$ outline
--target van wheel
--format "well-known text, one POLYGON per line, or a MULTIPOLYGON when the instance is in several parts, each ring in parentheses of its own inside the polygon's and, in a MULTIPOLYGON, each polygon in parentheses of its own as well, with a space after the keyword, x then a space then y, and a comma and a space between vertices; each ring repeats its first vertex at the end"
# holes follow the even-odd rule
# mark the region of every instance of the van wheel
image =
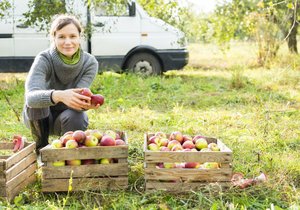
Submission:
POLYGON ((128 61, 126 66, 128 70, 134 72, 134 73, 148 76, 149 75, 160 75, 162 72, 162 68, 158 59, 154 56, 148 53, 137 53, 130 57, 128 61))

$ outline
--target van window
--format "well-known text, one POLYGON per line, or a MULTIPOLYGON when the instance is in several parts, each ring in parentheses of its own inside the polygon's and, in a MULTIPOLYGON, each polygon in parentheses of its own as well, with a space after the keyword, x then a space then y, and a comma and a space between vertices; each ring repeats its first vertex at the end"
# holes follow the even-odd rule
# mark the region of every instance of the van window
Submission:
POLYGON ((103 2, 95 6, 95 15, 98 16, 129 16, 129 11, 128 4, 126 3, 117 3, 119 4, 107 2, 103 2))

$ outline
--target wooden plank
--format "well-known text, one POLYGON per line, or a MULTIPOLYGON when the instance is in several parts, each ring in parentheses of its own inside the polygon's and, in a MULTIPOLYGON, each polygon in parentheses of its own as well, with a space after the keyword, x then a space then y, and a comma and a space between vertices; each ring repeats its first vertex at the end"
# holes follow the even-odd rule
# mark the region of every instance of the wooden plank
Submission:
POLYGON ((0 150, 12 150, 14 148, 14 144, 11 142, 3 142, 1 143, 0 144, 0 150))
POLYGON ((30 166, 14 177, 9 181, 7 183, 7 191, 9 192, 14 190, 12 189, 18 188, 16 187, 25 181, 25 180, 33 174, 35 174, 35 172, 37 168, 36 164, 31 164, 30 166))
MULTIPOLYGON (((101 178, 88 178, 76 179, 72 179, 72 191, 77 191, 88 190, 99 191, 109 189, 109 190, 114 189, 112 190, 126 189, 128 186, 128 177, 126 176, 127 177, 123 177, 101 178)), ((42 179, 42 191, 45 192, 64 192, 68 191, 69 187, 69 183, 70 179, 42 179)))
POLYGON ((174 180, 189 181, 205 181, 209 182, 222 181, 230 181, 232 174, 232 169, 224 168, 226 169, 184 169, 180 168, 166 169, 163 168, 159 169, 152 168, 150 169, 146 168, 145 171, 145 179, 148 180, 165 180, 170 181, 174 180))
POLYGON ((146 183, 146 191, 155 191, 160 190, 172 192, 186 192, 200 190, 205 188, 209 188, 210 190, 217 191, 221 191, 231 186, 231 183, 229 182, 205 183, 207 182, 183 183, 185 182, 164 182, 150 181, 146 183))
POLYGON ((0 181, 0 197, 5 197, 6 195, 6 180, 3 178, 1 178, 0 181))
POLYGON ((6 167, 7 169, 11 167, 13 165, 17 163, 21 160, 27 156, 35 150, 35 147, 36 143, 34 143, 36 142, 32 143, 26 147, 24 148, 20 151, 14 154, 9 158, 6 161, 6 167))
POLYGON ((43 166, 42 169, 43 178, 45 179, 66 178, 70 178, 71 173, 72 171, 72 177, 74 178, 81 177, 85 177, 114 176, 123 176, 128 174, 128 164, 126 163, 115 163, 113 164, 93 164, 89 165, 71 166, 53 167, 55 166, 43 166))
POLYGON ((59 160, 63 160, 84 159, 90 159, 111 158, 127 158, 128 156, 128 145, 125 145, 121 146, 107 146, 87 147, 83 147, 72 149, 65 148, 53 149, 49 149, 49 147, 44 148, 40 150, 41 154, 42 162, 51 162, 59 160))
MULTIPOLYGON (((12 155, 0 155, 0 160, 3 159, 4 160, 10 157, 12 155)), ((1 166, 1 161, 0 164, 1 166)))
POLYGON ((232 153, 230 152, 199 152, 201 151, 195 152, 184 152, 164 151, 165 152, 159 151, 146 151, 144 154, 145 162, 148 163, 170 162, 201 162, 199 163, 209 162, 228 163, 232 162, 232 153))
POLYGON ((25 169, 31 164, 36 161, 37 158, 35 153, 31 153, 26 157, 24 158, 19 162, 10 168, 5 172, 6 176, 6 180, 8 181, 15 177, 22 171, 25 169))
POLYGON ((7 199, 10 201, 12 201, 15 196, 17 195, 29 185, 35 182, 36 180, 37 179, 35 174, 30 175, 32 176, 26 177, 26 179, 24 181, 14 188, 9 192, 7 192, 7 199))

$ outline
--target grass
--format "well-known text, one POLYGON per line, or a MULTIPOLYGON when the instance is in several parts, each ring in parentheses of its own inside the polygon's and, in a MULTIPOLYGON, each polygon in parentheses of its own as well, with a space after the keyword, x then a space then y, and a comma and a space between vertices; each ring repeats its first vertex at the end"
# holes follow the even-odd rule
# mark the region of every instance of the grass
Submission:
MULTIPOLYGON (((300 60, 297 56, 287 55, 283 48, 281 59, 276 60, 268 68, 256 67, 255 62, 255 49, 252 44, 236 43, 225 57, 212 45, 190 45, 190 64, 182 71, 171 71, 160 77, 151 77, 145 78, 130 74, 116 74, 106 73, 98 75, 92 86, 92 92, 103 94, 106 98, 105 105, 98 110, 92 110, 88 111, 90 122, 89 128, 125 130, 129 138, 129 190, 113 192, 108 191, 98 192, 56 193, 44 194, 40 192, 40 182, 22 192, 12 204, 0 201, 0 208, 45 209, 300 209, 300 156, 299 152, 300 148, 300 71, 299 66, 300 60), (148 132, 154 132, 159 130, 167 132, 179 130, 187 134, 202 134, 219 138, 233 150, 234 157, 233 166, 234 171, 243 173, 249 178, 256 176, 262 171, 269 175, 267 183, 242 190, 233 188, 225 191, 214 192, 208 187, 200 191, 183 194, 170 194, 162 192, 150 193, 144 192, 143 165, 143 133, 148 132)), ((30 132, 21 122, 21 114, 24 98, 24 81, 27 74, 1 74, 0 85, 1 89, 0 96, 0 138, 8 142, 13 134, 20 133, 26 136, 30 136, 30 132)))

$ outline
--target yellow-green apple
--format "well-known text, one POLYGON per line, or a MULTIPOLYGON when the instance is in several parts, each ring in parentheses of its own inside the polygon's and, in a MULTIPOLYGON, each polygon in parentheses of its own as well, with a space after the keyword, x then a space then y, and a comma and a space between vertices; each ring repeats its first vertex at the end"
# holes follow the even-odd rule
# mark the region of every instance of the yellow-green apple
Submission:
POLYGON ((104 133, 104 135, 106 135, 110 136, 114 139, 116 139, 117 135, 115 131, 111 130, 106 130, 104 133))
POLYGON ((180 144, 176 144, 178 145, 174 145, 171 149, 171 151, 179 151, 183 150, 182 145, 180 144))
POLYGON ((196 162, 186 162, 185 164, 185 168, 199 168, 200 167, 200 163, 196 162))
POLYGON ((60 139, 63 144, 63 146, 65 146, 67 141, 72 140, 74 140, 73 135, 73 133, 67 133, 63 135, 60 139))
POLYGON ((195 144, 198 139, 201 138, 205 138, 205 137, 201 135, 198 135, 194 136, 192 140, 194 143, 195 144))
POLYGON ((88 88, 83 88, 80 93, 83 95, 88 96, 86 97, 91 97, 93 95, 90 89, 88 88))
POLYGON ((158 145, 154 143, 150 143, 148 146, 148 149, 152 151, 159 151, 159 146, 158 145))
POLYGON ((81 164, 81 160, 80 159, 77 159, 73 160, 66 160, 67 165, 76 166, 82 165, 81 164))
POLYGON ((204 168, 209 169, 218 169, 219 167, 219 163, 215 162, 206 162, 203 164, 204 168))
POLYGON ((176 140, 181 143, 183 142, 183 134, 182 133, 178 131, 175 131, 171 133, 169 139, 172 140, 176 140))
POLYGON ((65 161, 63 160, 59 161, 54 161, 52 164, 53 166, 58 167, 65 166, 65 161))
POLYGON ((99 105, 97 104, 101 105, 99 106, 103 105, 104 101, 104 97, 102 95, 98 94, 95 94, 91 96, 91 104, 95 105, 99 105))
POLYGON ((199 151, 201 152, 210 152, 212 151, 208 148, 204 148, 199 151))
POLYGON ((112 136, 105 134, 102 138, 100 142, 100 146, 114 146, 116 145, 116 141, 115 140, 112 136))
POLYGON ((94 136, 100 141, 103 136, 102 132, 98 130, 92 130, 89 132, 91 133, 89 134, 94 136))
POLYGON ((117 139, 115 141, 117 146, 118 145, 126 145, 125 141, 124 141, 121 139, 117 139))
POLYGON ((63 143, 58 139, 56 139, 52 141, 51 146, 51 147, 55 149, 60 148, 64 147, 63 146, 63 143))
POLYGON ((169 142, 167 146, 170 150, 171 150, 174 145, 179 145, 177 144, 181 145, 180 142, 179 142, 176 140, 173 140, 169 141, 169 142))
POLYGON ((185 141, 182 145, 182 147, 185 149, 189 148, 187 149, 191 149, 195 148, 195 147, 194 143, 190 140, 185 141))
POLYGON ((72 135, 73 139, 77 141, 77 142, 81 144, 85 142, 84 141, 86 137, 86 135, 84 131, 80 130, 76 130, 72 135))
POLYGON ((167 146, 169 142, 170 141, 166 138, 164 138, 160 137, 159 139, 158 137, 158 145, 161 146, 167 146))
POLYGON ((100 164, 110 164, 111 163, 111 159, 107 158, 103 158, 101 159, 100 160, 100 164))
POLYGON ((213 142, 208 144, 208 148, 212 151, 220 151, 220 149, 218 145, 215 143, 213 142))
POLYGON ((155 136, 162 138, 167 138, 167 135, 163 132, 159 131, 155 133, 155 136))
POLYGON ((81 164, 84 165, 96 164, 95 163, 95 159, 83 159, 82 161, 81 159, 81 164))
POLYGON ((196 149, 200 150, 204 148, 207 148, 208 146, 207 140, 204 138, 200 138, 196 140, 195 145, 196 149))
POLYGON ((164 168, 170 169, 171 168, 175 168, 176 166, 176 164, 174 163, 165 162, 164 164, 163 162, 164 168))
POLYGON ((72 138, 70 141, 69 139, 66 143, 65 147, 69 149, 76 148, 78 147, 78 145, 77 141, 73 140, 72 138))
POLYGON ((162 146, 158 149, 161 151, 170 151, 170 149, 169 148, 165 146, 162 146))
POLYGON ((88 147, 94 147, 98 145, 99 141, 95 136, 91 135, 87 136, 86 137, 86 138, 84 142, 84 145, 88 147))

